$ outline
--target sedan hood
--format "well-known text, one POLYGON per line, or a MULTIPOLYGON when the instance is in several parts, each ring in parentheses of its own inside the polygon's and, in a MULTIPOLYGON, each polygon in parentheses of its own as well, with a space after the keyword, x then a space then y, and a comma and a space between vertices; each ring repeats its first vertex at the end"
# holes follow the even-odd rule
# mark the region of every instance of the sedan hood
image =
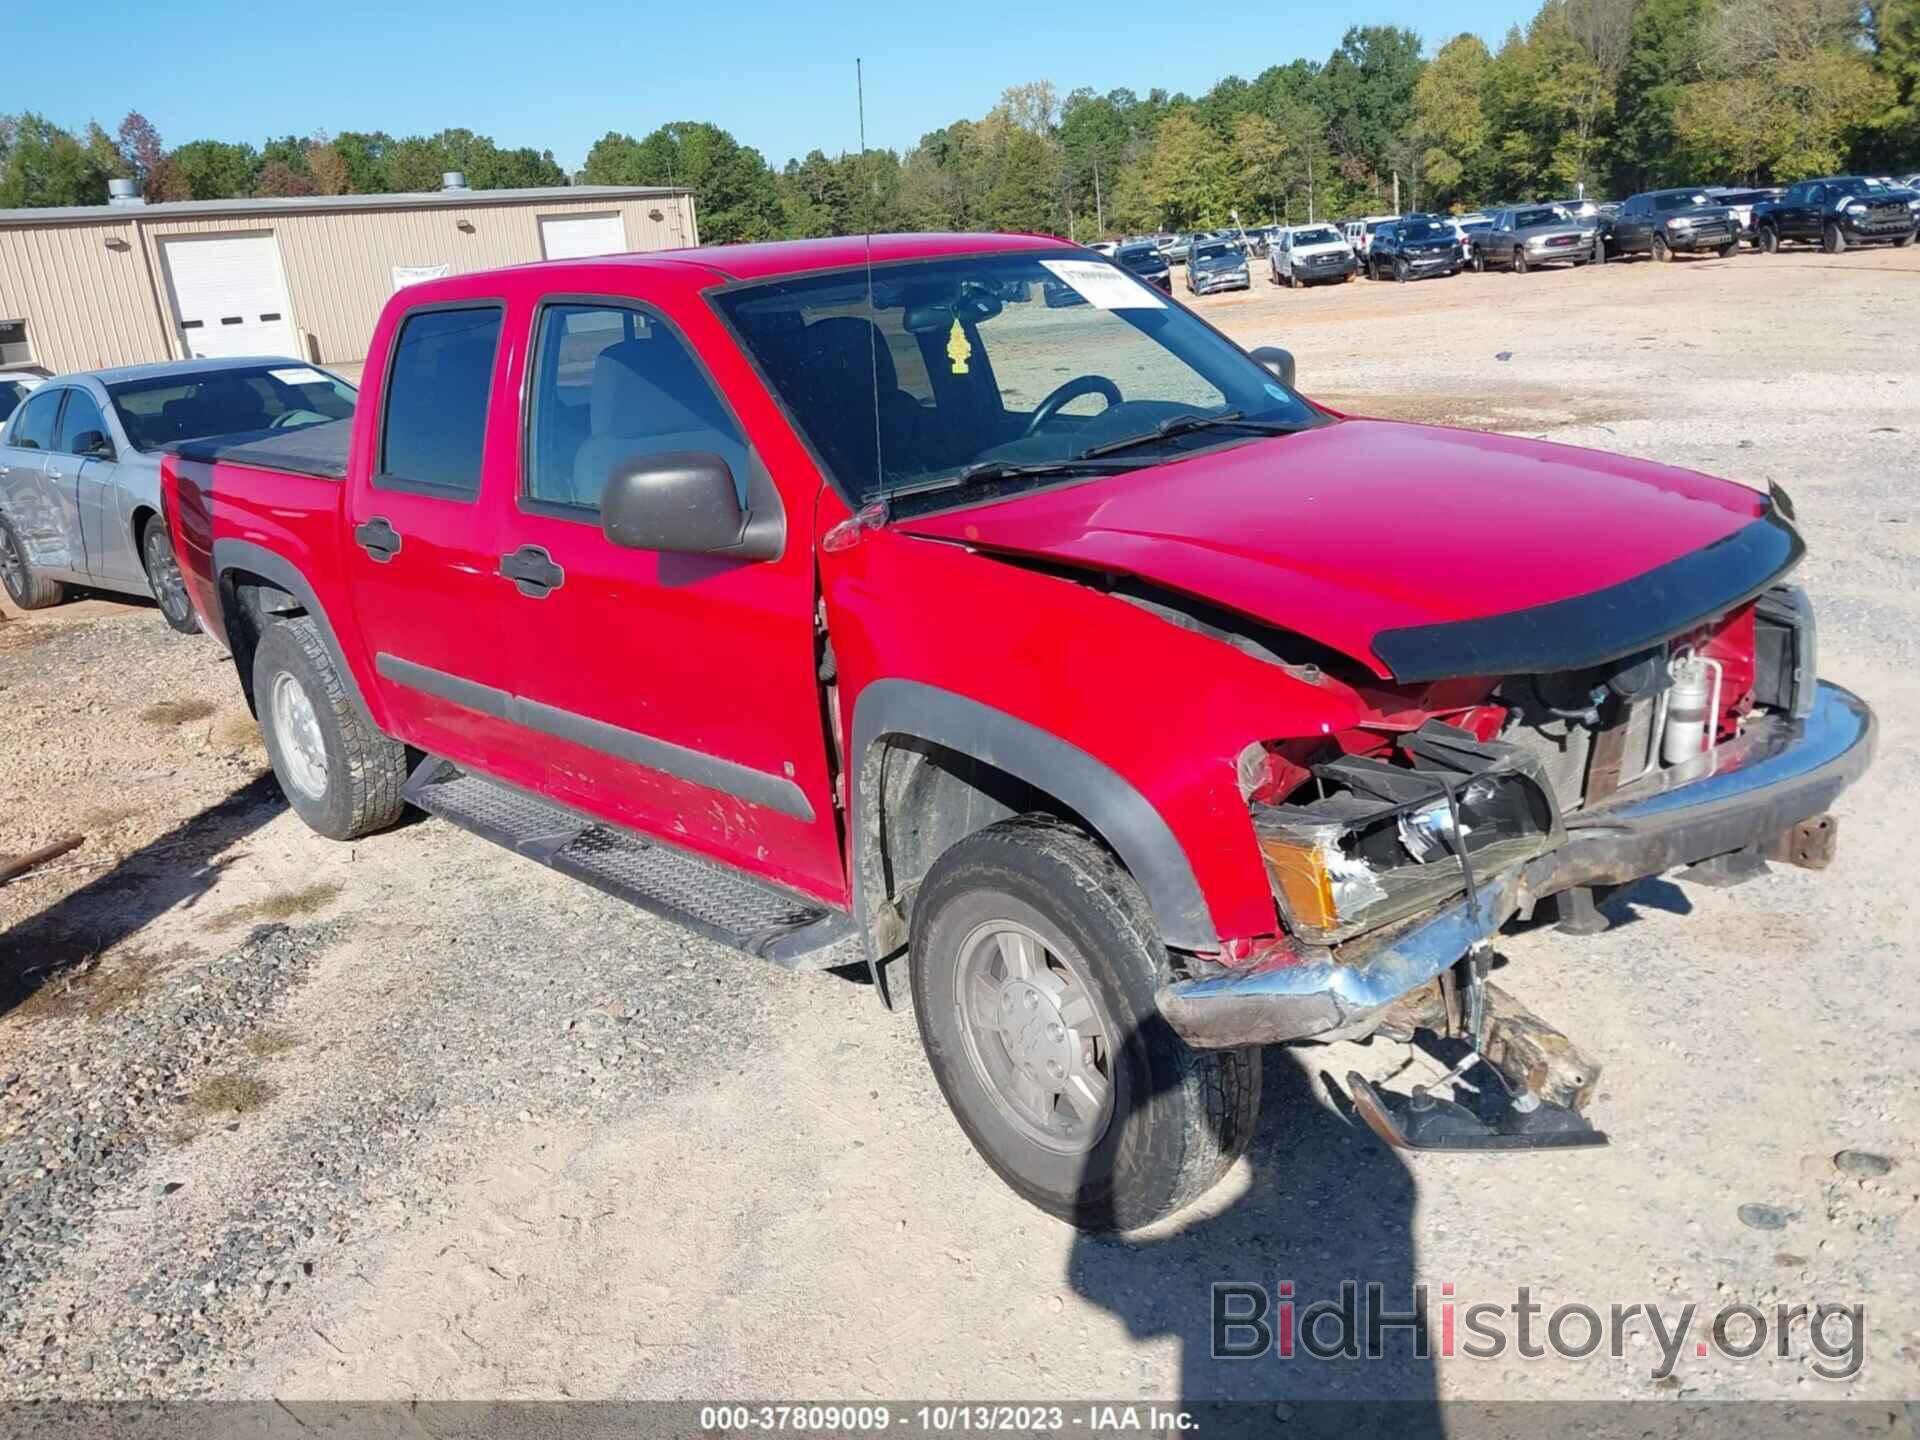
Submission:
POLYGON ((1800 557, 1800 538, 1767 497, 1736 484, 1616 455, 1484 433, 1381 421, 1343 420, 1302 432, 980 506, 902 520, 900 530, 994 553, 1139 578, 1306 637, 1361 661, 1383 677, 1408 680, 1576 668, 1628 654, 1755 595, 1800 557))

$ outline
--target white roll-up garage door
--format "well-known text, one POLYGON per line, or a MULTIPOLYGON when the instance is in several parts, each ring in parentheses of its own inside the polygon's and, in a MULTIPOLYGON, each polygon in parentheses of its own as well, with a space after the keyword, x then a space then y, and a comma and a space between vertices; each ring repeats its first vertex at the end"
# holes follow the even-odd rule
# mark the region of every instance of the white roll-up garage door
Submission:
POLYGON ((272 233, 173 236, 161 240, 161 253, 177 327, 188 353, 195 357, 271 354, 297 356, 299 351, 277 244, 272 233))
POLYGON ((616 211, 603 214, 540 217, 539 223, 544 257, 550 260, 589 257, 622 253, 628 249, 622 216, 616 211))

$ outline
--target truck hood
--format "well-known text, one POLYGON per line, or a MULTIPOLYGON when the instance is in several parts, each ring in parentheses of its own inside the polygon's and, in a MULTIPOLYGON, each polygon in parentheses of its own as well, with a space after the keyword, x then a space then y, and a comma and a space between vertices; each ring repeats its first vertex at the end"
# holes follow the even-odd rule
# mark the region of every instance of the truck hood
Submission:
POLYGON ((1579 668, 1630 653, 1751 598, 1797 560, 1803 548, 1787 516, 1765 496, 1733 483, 1617 455, 1485 433, 1373 420, 1341 420, 1299 433, 1220 449, 1161 465, 898 522, 907 534, 966 544, 981 552, 1135 577, 1311 639, 1363 662, 1379 676, 1407 681, 1579 668))

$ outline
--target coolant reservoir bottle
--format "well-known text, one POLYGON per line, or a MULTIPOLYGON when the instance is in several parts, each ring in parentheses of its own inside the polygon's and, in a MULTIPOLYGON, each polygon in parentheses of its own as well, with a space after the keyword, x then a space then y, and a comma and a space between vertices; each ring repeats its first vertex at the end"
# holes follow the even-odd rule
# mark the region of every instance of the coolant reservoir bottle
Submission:
POLYGON ((1708 748, 1709 714, 1712 680, 1711 666, 1697 656, 1690 655, 1673 660, 1669 667, 1672 683, 1668 695, 1666 719, 1662 737, 1661 757, 1664 765, 1677 765, 1693 758, 1708 748))

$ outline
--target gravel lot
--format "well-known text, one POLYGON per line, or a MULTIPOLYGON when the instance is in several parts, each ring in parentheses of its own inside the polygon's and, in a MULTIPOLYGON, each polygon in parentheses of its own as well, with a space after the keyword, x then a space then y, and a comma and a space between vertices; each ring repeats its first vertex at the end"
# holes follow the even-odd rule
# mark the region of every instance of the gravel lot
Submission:
MULTIPOLYGON (((910 1015, 884 1014, 863 980, 789 975, 720 950, 431 820, 345 847, 314 838, 281 805, 228 663, 212 642, 172 637, 152 610, 99 598, 0 623, 0 851, 18 853, 78 831, 81 848, 0 892, 0 1396, 571 1397, 1774 1397, 1895 1399, 1920 1393, 1920 1157, 1914 1063, 1920 1040, 1914 909, 1916 636, 1920 636, 1920 250, 1690 261, 1285 292, 1266 285, 1198 307, 1241 342, 1290 345, 1305 389, 1336 407, 1607 447, 1793 491, 1812 552, 1801 573, 1821 612, 1822 671, 1873 700, 1884 724, 1877 768, 1842 804, 1841 859, 1823 875, 1784 869, 1734 892, 1651 882, 1614 907, 1614 929, 1584 942, 1540 928, 1509 937, 1501 982, 1608 1065, 1594 1113, 1613 1147, 1561 1156, 1397 1158, 1325 1106, 1320 1073, 1391 1075, 1411 1053, 1390 1043, 1274 1053, 1255 1152, 1201 1212, 1127 1241, 1089 1241, 1018 1203, 971 1153, 922 1064, 910 1015), (1653 1379, 1657 1340, 1636 1320, 1622 1357, 1467 1360, 1213 1362, 1206 1351, 1210 1283, 1293 1281, 1302 1300, 1335 1295, 1343 1278, 1472 1300, 1697 1305, 1833 1302, 1864 1307, 1865 1365, 1851 1380, 1821 1379, 1798 1329, 1793 1357, 1682 1354, 1671 1379, 1653 1379)), ((1435 554, 1437 584, 1500 557, 1435 554)))

